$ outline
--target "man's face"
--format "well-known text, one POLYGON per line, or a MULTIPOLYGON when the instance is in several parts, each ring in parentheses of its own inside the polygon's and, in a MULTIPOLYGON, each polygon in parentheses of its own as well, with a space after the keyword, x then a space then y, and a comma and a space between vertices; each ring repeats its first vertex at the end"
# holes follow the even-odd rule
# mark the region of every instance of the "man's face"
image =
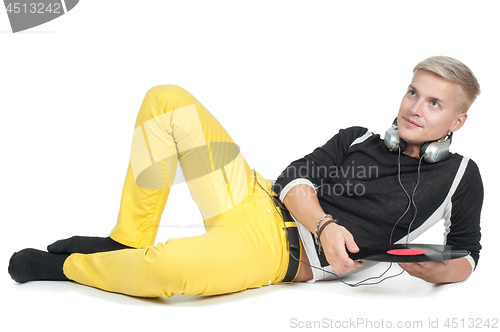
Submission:
POLYGON ((467 116, 466 113, 457 114, 456 109, 460 100, 460 95, 461 85, 447 81, 441 77, 425 70, 419 70, 413 77, 412 81, 402 101, 398 115, 398 127, 400 136, 409 144, 414 145, 420 145, 426 142, 444 138, 449 132, 458 130, 463 124, 467 116))

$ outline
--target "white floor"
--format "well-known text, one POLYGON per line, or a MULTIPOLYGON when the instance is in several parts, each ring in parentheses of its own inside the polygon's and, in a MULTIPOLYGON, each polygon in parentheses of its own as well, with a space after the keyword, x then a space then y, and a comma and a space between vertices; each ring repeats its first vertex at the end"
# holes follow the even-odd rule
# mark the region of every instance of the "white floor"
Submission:
MULTIPOLYGON (((442 331, 448 319, 448 324, 478 324, 490 318, 490 325, 496 319, 500 318, 496 304, 499 294, 496 282, 499 270, 487 241, 478 268, 466 282, 448 285, 434 285, 404 274, 375 285, 352 288, 337 281, 275 285, 221 296, 205 297, 176 295, 170 298, 147 299, 106 292, 70 282, 56 282, 42 281, 16 285, 5 272, 0 287, 7 306, 3 310, 4 322, 15 321, 25 330, 47 331, 55 323, 70 327, 77 331, 87 331, 97 324, 103 327, 132 331, 143 328, 154 328, 167 330, 217 328, 221 331, 292 330, 310 326, 325 328, 355 328, 361 330, 365 328, 397 327, 399 323, 406 327, 411 326, 420 332, 437 320, 442 331)), ((8 250, 3 250, 1 260, 7 263, 11 251, 30 246, 41 249, 55 238, 46 234, 42 235, 46 240, 34 233, 17 240, 9 240, 8 250)), ((192 223, 188 225, 161 225, 157 239, 167 239, 169 233, 174 237, 193 235, 203 232, 200 224, 192 223)), ((180 186, 176 190, 176 195, 172 195, 163 218, 168 219, 179 213, 175 207, 188 196, 187 189, 180 186)), ((348 278, 348 282, 354 283, 368 277, 379 276, 388 266, 383 263, 348 278)), ((68 225, 64 231, 54 229, 55 233, 77 232, 78 225, 68 225)), ((394 266, 385 276, 394 275, 401 271, 398 266, 394 266)), ((433 242, 433 228, 431 234, 420 240, 433 242)), ((190 202, 183 205, 189 207, 190 202)))
POLYGON ((491 274, 498 273, 485 266, 468 281, 462 284, 435 286, 405 275, 384 282, 380 285, 350 288, 337 282, 308 283, 273 286, 227 295, 211 297, 177 296, 167 299, 145 299, 110 293, 68 282, 33 282, 17 286, 5 275, 1 285, 5 305, 2 320, 6 326, 16 321, 16 330, 25 331, 32 330, 47 331, 55 324, 77 331, 94 330, 95 326, 125 331, 135 331, 139 329, 163 329, 167 330, 216 328, 221 331, 254 331, 259 329, 281 331, 320 323, 322 327, 354 327, 361 330, 367 327, 396 327, 403 323, 403 327, 411 326, 418 330, 429 327, 430 321, 439 320, 440 330, 444 330, 447 319, 467 324, 478 323, 478 319, 493 321, 499 318, 495 295, 498 291, 495 285, 491 285, 491 274))

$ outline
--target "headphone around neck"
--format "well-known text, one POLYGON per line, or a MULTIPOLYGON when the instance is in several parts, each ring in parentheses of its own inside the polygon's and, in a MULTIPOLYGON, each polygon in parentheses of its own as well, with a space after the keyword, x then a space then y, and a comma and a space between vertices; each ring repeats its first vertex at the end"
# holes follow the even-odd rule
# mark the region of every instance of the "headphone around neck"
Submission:
MULTIPOLYGON (((423 144, 420 150, 420 158, 424 157, 423 158, 426 162, 431 163, 435 163, 440 161, 445 160, 449 152, 449 146, 451 145, 452 137, 453 132, 450 132, 444 140, 437 140, 426 142, 423 144)), ((397 117, 393 123, 391 127, 385 132, 384 142, 387 148, 392 152, 398 152, 400 148, 402 152, 406 148, 406 143, 401 137, 400 139, 397 123, 397 117)))

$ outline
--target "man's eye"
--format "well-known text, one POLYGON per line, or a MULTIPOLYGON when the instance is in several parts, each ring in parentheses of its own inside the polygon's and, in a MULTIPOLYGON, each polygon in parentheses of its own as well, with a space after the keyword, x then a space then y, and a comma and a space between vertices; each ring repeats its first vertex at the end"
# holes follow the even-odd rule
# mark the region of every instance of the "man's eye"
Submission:
POLYGON ((436 101, 432 101, 431 104, 432 107, 439 107, 439 105, 436 101))
POLYGON ((408 92, 410 96, 415 96, 416 94, 417 93, 413 90, 411 90, 408 92))

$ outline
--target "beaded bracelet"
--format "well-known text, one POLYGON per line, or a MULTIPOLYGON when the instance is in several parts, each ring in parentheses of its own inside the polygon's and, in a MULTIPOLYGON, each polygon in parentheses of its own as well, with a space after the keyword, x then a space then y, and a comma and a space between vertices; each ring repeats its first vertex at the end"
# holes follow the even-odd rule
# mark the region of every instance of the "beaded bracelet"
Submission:
POLYGON ((321 248, 321 244, 319 240, 319 226, 320 224, 324 219, 329 217, 329 218, 333 219, 333 218, 330 214, 326 214, 322 216, 317 222, 315 230, 315 241, 317 245, 321 248))
POLYGON ((326 221, 321 227, 319 230, 318 235, 318 239, 320 239, 322 233, 326 226, 332 223, 335 223, 335 225, 338 221, 338 219, 331 219, 327 221, 326 221))

